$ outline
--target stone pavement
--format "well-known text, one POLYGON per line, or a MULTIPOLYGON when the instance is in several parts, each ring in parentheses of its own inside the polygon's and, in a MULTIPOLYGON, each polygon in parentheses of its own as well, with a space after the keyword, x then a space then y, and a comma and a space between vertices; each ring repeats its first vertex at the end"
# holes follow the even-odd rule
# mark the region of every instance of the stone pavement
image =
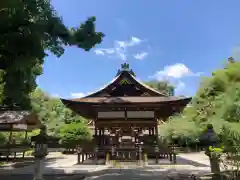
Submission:
POLYGON ((178 154, 178 156, 180 159, 184 159, 190 161, 192 161, 199 164, 200 166, 200 164, 204 166, 210 166, 210 164, 209 157, 205 155, 206 154, 202 151, 203 152, 189 153, 182 153, 178 154))
MULTIPOLYGON (((81 180, 85 179, 85 176, 78 175, 74 175, 70 174, 71 175, 65 174, 61 174, 56 175, 44 175, 43 178, 45 180, 81 180)), ((3 180, 33 180, 33 175, 29 174, 21 174, 19 175, 0 175, 0 179, 3 180)))
MULTIPOLYGON (((44 172, 45 176, 45 180, 64 179, 72 180, 83 179, 84 175, 88 177, 85 179, 106 179, 104 180, 113 179, 123 179, 123 178, 144 180, 151 179, 158 179, 158 180, 162 177, 169 175, 173 175, 177 173, 189 174, 204 174, 209 173, 210 169, 207 163, 207 157, 202 153, 193 153, 189 154, 179 154, 177 157, 177 165, 169 164, 169 161, 165 161, 161 160, 158 165, 154 164, 150 164, 145 167, 139 167, 132 165, 122 164, 116 168, 112 168, 108 166, 104 165, 95 165, 91 162, 87 160, 85 164, 76 165, 77 157, 76 155, 60 155, 56 156, 54 160, 48 161, 45 162, 45 167, 44 172)), ((12 169, 10 168, 0 169, 0 180, 13 180, 21 178, 25 180, 32 179, 33 170, 35 166, 31 165, 22 168, 12 169)))
MULTIPOLYGON (((77 165, 77 156, 75 155, 62 155, 58 157, 57 157, 53 160, 45 161, 44 174, 85 174, 91 172, 102 170, 108 168, 108 166, 102 165, 87 164, 83 164, 77 165)), ((8 168, 1 168, 0 170, 0 174, 8 174, 6 175, 15 174, 32 174, 34 171, 34 164, 24 167, 15 169, 7 167, 8 168)))
POLYGON ((168 177, 174 177, 179 176, 184 177, 183 180, 188 180, 188 177, 193 176, 191 175, 200 176, 208 173, 207 171, 197 170, 188 170, 169 168, 164 168, 154 167, 156 168, 150 167, 145 167, 143 168, 139 168, 121 169, 123 168, 109 169, 89 174, 85 179, 86 180, 94 180, 92 179, 99 180, 149 180, 165 180, 167 176, 168 177))

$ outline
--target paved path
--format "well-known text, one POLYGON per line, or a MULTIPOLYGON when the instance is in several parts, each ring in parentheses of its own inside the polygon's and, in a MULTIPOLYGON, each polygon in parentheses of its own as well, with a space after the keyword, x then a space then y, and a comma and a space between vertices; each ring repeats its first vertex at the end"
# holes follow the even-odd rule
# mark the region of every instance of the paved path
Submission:
POLYGON ((185 177, 184 180, 189 180, 186 178, 194 174, 196 176, 200 176, 204 174, 209 173, 208 172, 200 170, 186 170, 170 168, 162 168, 154 167, 156 168, 150 167, 146 167, 144 168, 136 168, 124 169, 120 168, 116 169, 110 169, 93 173, 91 175, 87 176, 85 180, 164 180, 167 176, 171 176, 171 177, 175 176, 180 176, 185 177))
MULTIPOLYGON (((102 170, 108 168, 108 166, 102 165, 86 164, 88 165, 84 164, 77 165, 77 156, 75 155, 61 155, 57 157, 54 158, 56 159, 50 160, 45 162, 44 171, 45 174, 73 174, 71 173, 80 174, 85 174, 91 172, 102 170)), ((34 165, 30 165, 22 168, 18 168, 14 169, 10 167, 8 167, 0 169, 0 174, 32 174, 34 171, 34 165)))
POLYGON ((200 166, 200 164, 204 166, 210 166, 210 164, 209 157, 204 154, 206 153, 202 152, 198 152, 194 153, 182 153, 178 154, 178 156, 180 159, 184 159, 190 161, 192 161, 199 164, 200 166))
MULTIPOLYGON (((74 180, 82 179, 83 176, 87 176, 86 180, 90 180, 94 179, 99 180, 103 179, 106 180, 114 179, 115 180, 127 178, 127 179, 152 180, 158 179, 159 180, 165 176, 169 175, 173 175, 177 173, 188 174, 204 174, 209 173, 209 169, 207 156, 202 153, 192 153, 190 154, 179 154, 177 157, 177 164, 175 165, 169 163, 169 161, 165 161, 161 160, 159 165, 153 164, 146 167, 139 167, 131 165, 122 164, 116 168, 111 168, 105 165, 95 165, 92 163, 88 163, 88 161, 84 164, 76 165, 77 157, 76 155, 59 155, 54 158, 56 159, 46 162, 45 163, 45 167, 44 171, 45 175, 45 180, 63 179, 74 180), (76 175, 73 177, 65 177, 68 175, 72 175, 76 175)), ((13 169, 0 169, 0 180, 16 180, 20 178, 25 180, 32 179, 32 176, 34 167, 35 166, 31 165, 23 168, 13 169), (11 179, 8 178, 11 176, 11 179)))

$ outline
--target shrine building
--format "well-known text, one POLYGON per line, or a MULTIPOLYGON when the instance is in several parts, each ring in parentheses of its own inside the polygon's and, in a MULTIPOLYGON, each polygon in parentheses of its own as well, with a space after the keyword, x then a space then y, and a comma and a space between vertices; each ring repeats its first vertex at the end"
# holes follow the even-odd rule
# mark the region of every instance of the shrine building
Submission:
POLYGON ((142 144, 143 150, 147 153, 153 152, 155 147, 158 145, 158 138, 160 131, 158 128, 159 123, 166 121, 167 118, 177 113, 180 113, 191 100, 191 98, 172 96, 160 92, 137 80, 134 72, 129 68, 129 64, 124 63, 118 71, 114 79, 107 85, 103 88, 83 98, 67 99, 60 99, 64 104, 73 111, 81 116, 91 120, 94 130, 94 141, 95 145, 98 149, 98 151, 104 154, 114 147, 116 152, 120 154, 123 153, 122 158, 132 157, 136 152, 138 144, 142 144))

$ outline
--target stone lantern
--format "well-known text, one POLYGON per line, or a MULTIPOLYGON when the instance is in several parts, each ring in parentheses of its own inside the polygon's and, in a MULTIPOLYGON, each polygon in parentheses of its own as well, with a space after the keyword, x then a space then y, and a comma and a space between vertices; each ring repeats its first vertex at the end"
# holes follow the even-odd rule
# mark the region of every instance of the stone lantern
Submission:
POLYGON ((138 138, 136 144, 138 148, 138 158, 140 166, 142 163, 143 157, 142 159, 143 148, 143 144, 144 144, 142 140, 142 138, 140 138, 141 137, 143 137, 143 133, 139 133, 139 137, 139 140, 138 138))
POLYGON ((212 124, 208 124, 210 125, 207 125, 207 128, 204 133, 203 132, 199 140, 200 144, 201 144, 208 148, 209 146, 213 146, 213 147, 217 145, 219 140, 218 136, 217 135, 214 131, 212 124))
POLYGON ((31 140, 31 141, 35 143, 34 147, 34 151, 33 154, 35 157, 35 163, 34 176, 34 180, 43 180, 44 162, 45 158, 48 154, 47 148, 48 138, 46 131, 46 127, 44 126, 43 125, 40 129, 40 133, 37 135, 32 137, 31 140))
POLYGON ((210 157, 209 158, 211 167, 211 172, 217 174, 221 173, 220 172, 220 170, 219 159, 221 157, 218 157, 211 152, 210 153, 209 147, 212 146, 213 148, 217 146, 219 142, 219 139, 217 135, 214 131, 212 124, 209 124, 207 127, 206 131, 202 134, 199 140, 200 144, 204 145, 205 147, 205 154, 210 157))

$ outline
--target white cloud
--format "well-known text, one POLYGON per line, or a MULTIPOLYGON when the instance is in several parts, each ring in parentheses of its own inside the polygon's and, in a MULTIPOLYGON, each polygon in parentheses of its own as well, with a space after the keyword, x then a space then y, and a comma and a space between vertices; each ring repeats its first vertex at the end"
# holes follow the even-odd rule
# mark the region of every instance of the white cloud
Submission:
POLYGON ((238 47, 233 48, 232 53, 233 58, 237 60, 239 60, 240 58, 240 46, 236 46, 238 47))
POLYGON ((101 49, 97 49, 94 51, 96 54, 97 55, 104 55, 105 54, 103 50, 101 49))
POLYGON ((60 97, 59 94, 52 94, 51 96, 55 98, 59 98, 60 97))
POLYGON ((71 96, 74 98, 80 98, 86 96, 86 94, 81 92, 77 92, 79 93, 71 93, 71 96))
POLYGON ((125 61, 127 60, 127 52, 128 48, 141 44, 144 41, 136 37, 132 36, 129 40, 124 41, 120 41, 118 40, 114 41, 114 46, 111 48, 103 48, 95 49, 95 51, 94 51, 96 55, 106 55, 110 57, 114 57, 125 61))
POLYGON ((133 36, 129 39, 131 40, 123 41, 115 41, 116 44, 119 45, 120 49, 121 48, 131 47, 139 44, 143 41, 142 40, 136 37, 133 37, 133 36))
POLYGON ((157 80, 160 81, 166 80, 171 84, 175 86, 175 92, 178 94, 183 92, 186 86, 182 78, 187 77, 198 77, 203 73, 199 72, 194 72, 185 65, 181 63, 176 63, 176 64, 165 66, 162 70, 158 71, 152 76, 149 77, 157 80))
POLYGON ((116 51, 112 48, 107 49, 101 48, 97 49, 94 50, 94 51, 96 55, 103 55, 108 54, 112 54, 116 51))
POLYGON ((178 93, 182 91, 185 87, 185 83, 181 81, 178 81, 176 85, 175 86, 175 92, 178 93))
POLYGON ((134 57, 134 58, 139 60, 143 60, 148 54, 147 52, 140 52, 142 53, 138 53, 132 56, 134 57))
POLYGON ((179 63, 175 64, 169 66, 165 66, 163 70, 157 71, 153 77, 158 80, 163 80, 161 79, 167 78, 169 77, 178 79, 183 77, 190 76, 199 76, 203 73, 199 72, 195 73, 190 70, 186 65, 179 63))

